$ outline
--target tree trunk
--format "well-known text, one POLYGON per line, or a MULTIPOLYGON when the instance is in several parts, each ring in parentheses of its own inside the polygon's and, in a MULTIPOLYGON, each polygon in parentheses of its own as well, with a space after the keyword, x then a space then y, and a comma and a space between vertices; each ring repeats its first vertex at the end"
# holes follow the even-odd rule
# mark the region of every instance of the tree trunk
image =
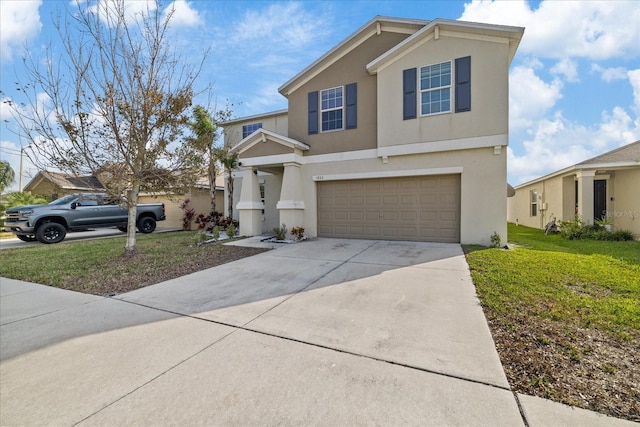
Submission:
POLYGON ((127 256, 133 256, 137 254, 136 241, 136 225, 138 196, 140 187, 140 183, 134 183, 132 187, 128 192, 127 202, 128 204, 128 215, 127 238, 124 254, 127 256))
POLYGON ((208 173, 209 185, 211 209, 210 215, 214 215, 217 207, 216 204, 216 186, 215 184, 218 171, 217 164, 217 158, 215 150, 212 144, 209 148, 209 158, 208 173))
POLYGON ((228 170, 227 173, 228 174, 227 178, 227 182, 228 204, 228 210, 227 208, 229 218, 233 218, 233 191, 234 185, 233 181, 232 170, 228 170))

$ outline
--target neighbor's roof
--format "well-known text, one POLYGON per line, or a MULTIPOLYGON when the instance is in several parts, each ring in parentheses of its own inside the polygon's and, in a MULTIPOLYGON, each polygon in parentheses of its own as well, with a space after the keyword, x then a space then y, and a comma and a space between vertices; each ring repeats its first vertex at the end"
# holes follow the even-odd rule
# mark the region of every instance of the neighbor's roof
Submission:
POLYGON ((625 162, 640 162, 640 140, 637 141, 592 158, 579 163, 575 166, 584 165, 603 164, 625 162))
POLYGON ((29 190, 44 180, 48 180, 62 189, 69 190, 80 190, 84 191, 97 190, 105 190, 102 184, 95 176, 76 176, 62 173, 45 171, 41 171, 25 186, 25 190, 29 190))
POLYGON ((579 163, 535 179, 521 184, 514 188, 517 189, 560 175, 562 175, 576 170, 597 169, 635 167, 640 167, 640 139, 638 141, 631 143, 605 153, 583 161, 579 163))

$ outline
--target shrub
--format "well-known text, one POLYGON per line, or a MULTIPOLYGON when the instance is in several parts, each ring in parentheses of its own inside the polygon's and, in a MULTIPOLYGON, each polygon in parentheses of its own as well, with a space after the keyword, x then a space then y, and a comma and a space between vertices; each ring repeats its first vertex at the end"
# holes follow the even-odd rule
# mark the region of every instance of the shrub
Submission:
POLYGON ((205 215, 201 213, 196 217, 195 222, 198 226, 198 230, 202 230, 206 229, 208 225, 211 221, 211 217, 209 216, 205 216, 205 215))
POLYGON ((233 221, 231 221, 226 228, 225 231, 228 237, 231 238, 235 237, 237 229, 233 221))
POLYGON ((211 228, 217 226, 221 229, 226 230, 230 223, 234 225, 236 229, 239 227, 239 221, 235 220, 230 217, 224 217, 222 213, 216 212, 210 213, 210 218, 211 228))
POLYGON ((212 236, 215 240, 219 240, 220 236, 220 229, 216 226, 214 226, 211 231, 212 236))
POLYGON ((617 241, 629 241, 634 240, 634 236, 632 232, 627 230, 617 230, 617 231, 610 233, 610 240, 617 241))
POLYGON ((279 227, 274 227, 273 229, 273 233, 274 231, 277 240, 286 240, 287 228, 285 224, 283 224, 279 227))
POLYGON ((500 235, 496 232, 494 231, 490 238, 491 240, 491 246, 496 248, 501 246, 501 239, 500 235))
POLYGON ((580 216, 576 216, 574 221, 560 222, 560 233, 563 238, 571 240, 586 239, 604 241, 617 241, 634 240, 634 236, 630 231, 624 230, 618 230, 614 232, 609 231, 610 222, 606 219, 594 221, 594 224, 585 224, 582 220, 580 216))
POLYGON ((298 240, 302 240, 304 237, 304 233, 305 229, 302 227, 292 227, 290 231, 290 234, 296 238, 298 240))
POLYGON ((195 215, 195 210, 189 207, 190 201, 189 197, 182 202, 180 207, 183 211, 183 231, 187 231, 191 230, 191 226, 193 219, 195 215))

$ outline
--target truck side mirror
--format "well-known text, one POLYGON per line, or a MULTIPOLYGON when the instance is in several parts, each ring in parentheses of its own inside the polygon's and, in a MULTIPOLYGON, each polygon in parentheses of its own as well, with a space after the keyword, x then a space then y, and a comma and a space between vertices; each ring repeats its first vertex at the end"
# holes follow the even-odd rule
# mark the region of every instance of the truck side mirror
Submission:
POLYGON ((72 209, 76 209, 77 205, 78 206, 77 202, 73 202, 72 204, 71 202, 70 208, 72 209))

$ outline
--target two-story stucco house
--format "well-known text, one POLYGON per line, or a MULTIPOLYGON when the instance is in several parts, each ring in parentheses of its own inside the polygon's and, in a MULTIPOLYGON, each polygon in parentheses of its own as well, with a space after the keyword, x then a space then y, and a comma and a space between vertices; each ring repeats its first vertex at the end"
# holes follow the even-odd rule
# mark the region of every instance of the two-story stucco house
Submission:
POLYGON ((308 236, 474 243, 488 244, 494 231, 506 238, 506 147, 508 143, 508 69, 524 32, 523 28, 436 19, 432 21, 376 17, 280 87, 279 92, 288 99, 288 109, 229 121, 225 125, 225 140, 239 155, 241 166, 235 188, 240 231, 244 235, 260 235, 280 224, 304 227, 308 236))

